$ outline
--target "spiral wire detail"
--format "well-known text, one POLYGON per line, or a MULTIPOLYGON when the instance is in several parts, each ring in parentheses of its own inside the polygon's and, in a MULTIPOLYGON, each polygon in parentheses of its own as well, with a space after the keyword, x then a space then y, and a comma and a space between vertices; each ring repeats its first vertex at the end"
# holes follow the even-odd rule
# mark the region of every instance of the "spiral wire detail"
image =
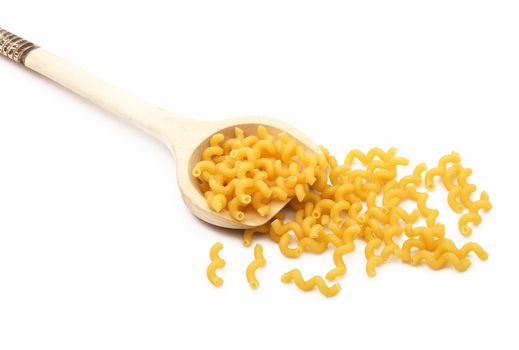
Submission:
POLYGON ((27 56, 30 52, 39 47, 34 44, 4 29, 0 28, 0 55, 4 56, 18 63, 25 65, 25 60, 27 56))

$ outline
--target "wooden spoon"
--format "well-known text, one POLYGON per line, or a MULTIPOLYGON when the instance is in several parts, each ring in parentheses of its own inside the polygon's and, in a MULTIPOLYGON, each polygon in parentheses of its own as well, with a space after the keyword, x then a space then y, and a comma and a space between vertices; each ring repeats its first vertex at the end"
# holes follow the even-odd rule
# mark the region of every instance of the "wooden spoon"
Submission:
POLYGON ((264 217, 252 210, 246 212, 244 220, 238 221, 232 218, 227 211, 217 212, 211 210, 199 188, 198 180, 192 176, 192 169, 201 158, 202 151, 208 146, 208 139, 214 134, 219 132, 228 137, 234 134, 234 127, 239 127, 249 134, 255 133, 258 125, 263 125, 274 134, 285 131, 308 150, 318 151, 317 146, 305 135, 293 127, 278 120, 264 117, 247 117, 216 121, 202 121, 189 119, 150 105, 129 95, 123 91, 92 75, 80 68, 17 36, 0 28, 0 54, 35 71, 67 88, 97 105, 138 126, 163 141, 176 156, 177 180, 185 203, 195 216, 204 221, 217 226, 235 229, 255 227, 263 224, 269 220, 289 202, 290 198, 285 201, 276 201, 271 203, 271 214, 264 217))

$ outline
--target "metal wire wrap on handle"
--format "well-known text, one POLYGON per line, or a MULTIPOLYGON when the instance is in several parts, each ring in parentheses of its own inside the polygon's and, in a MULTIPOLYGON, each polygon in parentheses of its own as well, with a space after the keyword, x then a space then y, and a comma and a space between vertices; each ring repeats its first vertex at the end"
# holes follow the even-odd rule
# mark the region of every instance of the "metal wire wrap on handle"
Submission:
POLYGON ((38 47, 38 46, 16 35, 11 33, 4 29, 0 28, 0 55, 4 56, 18 63, 25 65, 25 59, 30 52, 38 47))

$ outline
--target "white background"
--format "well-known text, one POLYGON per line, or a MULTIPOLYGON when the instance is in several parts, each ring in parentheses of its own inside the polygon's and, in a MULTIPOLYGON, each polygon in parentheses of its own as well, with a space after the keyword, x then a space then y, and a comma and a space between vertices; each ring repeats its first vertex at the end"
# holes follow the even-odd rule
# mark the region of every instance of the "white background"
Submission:
MULTIPOLYGON (((362 245, 347 261, 349 271, 336 298, 326 299, 318 293, 304 293, 278 280, 283 272, 299 266, 306 275, 325 273, 332 265, 331 256, 306 256, 298 262, 281 257, 274 243, 263 239, 268 266, 258 273, 261 289, 252 292, 245 281, 244 270, 252 258, 252 249, 242 247, 240 233, 213 228, 196 220, 183 205, 176 184, 174 159, 159 142, 41 77, 0 57, 0 349, 132 349, 399 348, 517 348, 518 297, 517 152, 519 145, 517 131, 519 80, 519 9, 516 1, 242 1, 99 1, 29 0, 3 2, 0 8, 0 25, 156 104, 183 115, 205 120, 251 115, 270 115, 292 123, 341 158, 352 148, 396 147, 415 164, 424 161, 431 165, 450 150, 460 151, 464 164, 474 169, 473 182, 489 193, 495 208, 470 237, 488 250, 491 259, 481 263, 476 257, 468 272, 461 274, 449 269, 439 272, 393 262, 380 268, 374 280, 366 277, 362 245), (209 247, 218 240, 226 245, 221 255, 227 260, 222 289, 213 288, 205 277, 209 247)), ((446 193, 440 190, 433 197, 451 238, 463 244, 445 200, 446 193)))

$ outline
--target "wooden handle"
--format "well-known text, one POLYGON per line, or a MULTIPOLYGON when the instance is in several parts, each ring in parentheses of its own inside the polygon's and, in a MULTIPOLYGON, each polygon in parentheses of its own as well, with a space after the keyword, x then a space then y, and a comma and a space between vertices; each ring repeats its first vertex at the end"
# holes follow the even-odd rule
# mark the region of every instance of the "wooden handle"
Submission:
POLYGON ((170 139, 164 134, 164 126, 171 128, 171 124, 175 124, 177 118, 179 124, 186 124, 186 119, 172 114, 129 95, 122 90, 96 77, 75 65, 66 61, 39 47, 5 30, 0 28, 0 51, 2 55, 35 71, 67 88, 97 105, 144 129, 165 142, 170 139))
POLYGON ((20 37, 1 28, 0 29, 0 54, 18 63, 24 64, 27 56, 30 52, 39 47, 32 43, 20 37))

